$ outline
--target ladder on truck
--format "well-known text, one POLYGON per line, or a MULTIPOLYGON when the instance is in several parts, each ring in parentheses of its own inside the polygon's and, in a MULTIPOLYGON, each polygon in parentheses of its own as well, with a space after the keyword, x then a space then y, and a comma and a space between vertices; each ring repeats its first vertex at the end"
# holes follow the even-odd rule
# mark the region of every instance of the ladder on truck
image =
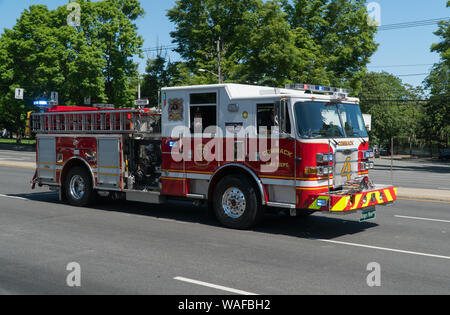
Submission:
POLYGON ((31 115, 31 127, 33 133, 44 134, 70 134, 74 133, 81 134, 133 134, 157 136, 161 134, 161 113, 156 110, 126 109, 128 110, 104 110, 82 111, 63 111, 40 113, 35 113, 31 115))

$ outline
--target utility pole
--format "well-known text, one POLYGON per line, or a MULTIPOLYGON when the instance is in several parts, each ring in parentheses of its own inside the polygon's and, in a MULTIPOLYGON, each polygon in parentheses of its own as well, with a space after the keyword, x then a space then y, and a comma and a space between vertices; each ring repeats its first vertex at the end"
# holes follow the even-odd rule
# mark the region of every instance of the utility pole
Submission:
POLYGON ((138 77, 138 100, 142 99, 141 98, 141 74, 139 74, 138 77))
POLYGON ((220 38, 216 41, 217 45, 218 69, 218 74, 219 84, 222 84, 223 82, 222 76, 221 61, 221 38, 219 37, 220 38))

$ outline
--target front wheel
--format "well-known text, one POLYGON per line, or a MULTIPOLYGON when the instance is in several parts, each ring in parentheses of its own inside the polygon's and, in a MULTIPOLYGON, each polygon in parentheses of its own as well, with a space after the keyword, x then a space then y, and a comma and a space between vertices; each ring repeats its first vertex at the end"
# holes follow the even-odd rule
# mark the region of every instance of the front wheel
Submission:
POLYGON ((94 194, 93 187, 92 179, 89 173, 84 168, 76 167, 70 170, 66 178, 65 187, 65 194, 68 202, 72 205, 82 207, 89 205, 92 202, 94 194))
POLYGON ((214 192, 213 205, 214 212, 216 217, 224 226, 235 229, 248 229, 253 227, 259 223, 263 217, 264 213, 258 197, 257 190, 252 182, 247 177, 227 176, 219 182, 214 192))

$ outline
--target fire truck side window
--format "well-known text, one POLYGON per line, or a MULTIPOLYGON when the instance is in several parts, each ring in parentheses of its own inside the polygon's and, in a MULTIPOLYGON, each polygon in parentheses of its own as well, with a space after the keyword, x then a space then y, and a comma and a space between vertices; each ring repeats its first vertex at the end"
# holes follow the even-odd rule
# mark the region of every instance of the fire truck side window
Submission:
POLYGON ((193 135, 198 128, 202 128, 202 133, 208 128, 217 126, 217 113, 216 106, 191 106, 190 110, 191 132, 193 135))
POLYGON ((203 132, 208 128, 217 126, 217 93, 194 93, 190 95, 190 123, 191 133, 193 134, 201 127, 203 132))
MULTIPOLYGON (((275 111, 274 104, 257 104, 257 126, 258 134, 261 127, 265 127, 267 128, 267 132, 270 136, 272 128, 276 125, 274 119, 275 116, 274 111, 275 111)), ((291 133, 291 124, 289 114, 289 112, 286 117, 287 118, 286 129, 287 134, 291 133)))
POLYGON ((267 131, 269 135, 272 128, 275 124, 274 119, 274 104, 257 104, 257 127, 258 133, 260 132, 260 128, 263 127, 267 128, 267 131))
POLYGON ((193 105, 216 105, 217 103, 217 93, 193 93, 195 94, 190 94, 190 104, 193 105))

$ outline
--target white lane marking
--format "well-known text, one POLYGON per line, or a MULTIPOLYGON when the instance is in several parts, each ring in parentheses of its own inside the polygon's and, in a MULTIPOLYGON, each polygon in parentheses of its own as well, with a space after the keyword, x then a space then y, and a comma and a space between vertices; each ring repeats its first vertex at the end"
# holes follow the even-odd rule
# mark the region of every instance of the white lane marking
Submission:
POLYGON ((179 281, 197 285, 211 288, 236 294, 241 295, 259 295, 257 294, 248 292, 231 288, 213 284, 200 281, 196 280, 194 280, 182 277, 177 277, 173 279, 179 281))
POLYGON ((437 255, 418 252, 402 250, 389 248, 380 247, 361 244, 352 243, 346 242, 336 241, 320 239, 310 239, 313 240, 328 243, 340 245, 345 245, 349 246, 365 248, 378 250, 385 251, 400 253, 405 254, 420 256, 435 258, 450 260, 450 256, 437 255))
POLYGON ((11 196, 0 194, 0 197, 11 199, 15 199, 25 201, 29 201, 29 199, 19 197, 11 196))
POLYGON ((395 215, 396 218, 400 218, 407 219, 415 220, 430 221, 435 222, 450 223, 450 220, 446 220, 432 219, 428 218, 414 217, 407 216, 395 215))

